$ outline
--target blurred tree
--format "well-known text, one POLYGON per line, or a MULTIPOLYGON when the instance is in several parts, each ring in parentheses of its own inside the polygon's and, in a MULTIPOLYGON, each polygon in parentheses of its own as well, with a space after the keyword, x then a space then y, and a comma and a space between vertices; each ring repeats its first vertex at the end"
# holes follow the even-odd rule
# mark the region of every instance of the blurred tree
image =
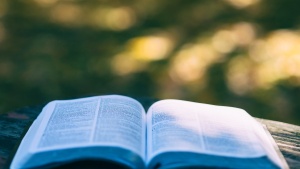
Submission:
POLYGON ((138 1, 102 0, 93 1, 73 0, 31 0, 24 1, 16 0, 1 0, 0 5, 0 112, 5 112, 22 106, 40 104, 56 99, 62 99, 114 93, 140 97, 148 97, 161 99, 168 98, 174 98, 223 105, 241 107, 254 116, 300 124, 300 108, 298 104, 300 80, 300 51, 298 47, 300 40, 299 26, 300 18, 298 7, 300 2, 289 0, 282 1, 278 0, 269 1, 255 0, 219 0, 185 1, 181 0, 165 1, 157 1, 145 0, 138 1))

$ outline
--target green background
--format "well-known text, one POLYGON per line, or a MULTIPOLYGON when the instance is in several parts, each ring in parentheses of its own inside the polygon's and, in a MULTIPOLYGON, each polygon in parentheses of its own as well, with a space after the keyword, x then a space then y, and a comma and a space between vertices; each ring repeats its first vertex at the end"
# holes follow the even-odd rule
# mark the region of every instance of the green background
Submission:
POLYGON ((52 100, 65 99, 108 94, 120 94, 135 97, 163 99, 170 98, 187 100, 204 103, 239 107, 244 109, 254 116, 286 122, 300 125, 300 32, 300 0, 201 0, 197 1, 171 0, 167 1, 137 0, 124 1, 118 0, 97 0, 93 1, 79 0, 0 0, 0 114, 26 106, 44 104, 52 100))

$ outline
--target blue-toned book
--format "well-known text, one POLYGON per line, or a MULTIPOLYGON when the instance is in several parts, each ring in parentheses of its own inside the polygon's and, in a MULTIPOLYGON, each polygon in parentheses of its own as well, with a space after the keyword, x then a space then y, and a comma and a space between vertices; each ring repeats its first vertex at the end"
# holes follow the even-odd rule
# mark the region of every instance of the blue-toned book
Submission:
POLYGON ((10 166, 11 169, 32 168, 57 168, 74 164, 79 165, 87 165, 83 161, 90 161, 96 168, 99 163, 114 164, 119 167, 140 169, 145 168, 195 168, 199 167, 210 168, 288 168, 273 139, 256 120, 243 110, 238 108, 212 105, 179 100, 162 100, 154 103, 146 112, 141 104, 136 100, 127 96, 113 95, 105 95, 69 100, 58 100, 48 103, 26 133, 16 153, 10 166))

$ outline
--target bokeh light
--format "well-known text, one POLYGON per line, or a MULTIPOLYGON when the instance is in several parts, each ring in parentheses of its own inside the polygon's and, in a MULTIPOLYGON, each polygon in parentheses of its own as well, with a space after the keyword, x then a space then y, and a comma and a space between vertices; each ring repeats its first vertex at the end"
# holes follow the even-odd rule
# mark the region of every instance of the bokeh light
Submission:
POLYGON ((261 41, 258 41, 256 45, 252 49, 250 52, 252 58, 258 62, 257 71, 256 70, 257 78, 257 87, 270 87, 274 85, 278 81, 286 79, 293 77, 297 79, 293 85, 299 85, 300 71, 300 50, 299 46, 300 42, 300 36, 299 31, 283 30, 279 30, 273 32, 267 37, 261 41))
POLYGON ((0 18, 4 16, 6 14, 7 10, 7 1, 6 0, 2 0, 0 3, 0 18))
POLYGON ((171 68, 170 69, 170 74, 174 80, 180 83, 187 83, 193 81, 204 81, 204 77, 206 73, 206 72, 210 65, 219 60, 222 55, 216 52, 213 47, 209 44, 205 44, 198 43, 200 44, 195 44, 186 46, 176 55, 175 55, 173 63, 171 68))
POLYGON ((43 7, 48 7, 53 5, 57 3, 59 1, 57 0, 34 0, 37 4, 43 7))
POLYGON ((100 28, 105 29, 118 31, 125 30, 133 26, 136 22, 136 16, 134 11, 129 7, 123 6, 125 7, 119 7, 115 8, 109 7, 101 7, 97 9, 96 9, 90 14, 89 19, 90 25, 100 28))
POLYGON ((257 39, 249 49, 249 55, 240 56, 232 60, 229 66, 229 71, 227 76, 230 88, 237 93, 243 93, 250 90, 261 89, 261 88, 268 89, 274 86, 278 82, 282 80, 287 80, 292 78, 291 84, 298 86, 300 85, 300 49, 298 45, 300 42, 300 36, 298 31, 282 30, 271 32, 268 36, 262 39, 257 39))
POLYGON ((51 19, 56 22, 66 25, 76 25, 80 24, 81 18, 83 14, 83 12, 80 6, 70 3, 63 3, 56 5, 51 11, 51 19))
POLYGON ((251 5, 253 5, 259 2, 261 0, 224 0, 235 7, 239 8, 243 8, 247 7, 251 5))
POLYGON ((30 0, 26 1, 8 0, 0 0, 0 113, 24 106, 41 104, 57 99, 64 99, 115 93, 139 97, 163 99, 167 98, 188 100, 205 103, 240 107, 247 110, 253 116, 299 124, 300 114, 300 107, 298 102, 300 95, 300 23, 298 6, 300 2, 275 0, 271 3, 266 1, 256 0, 186 1, 153 1, 149 0, 133 1, 106 0, 92 1, 58 0, 30 0))
POLYGON ((126 45, 126 49, 122 52, 116 55, 112 60, 112 67, 115 72, 119 75, 123 75, 127 74, 132 73, 146 69, 149 62, 161 60, 166 58, 172 49, 174 45, 174 40, 176 40, 166 33, 161 32, 153 35, 139 37, 131 39, 126 45))

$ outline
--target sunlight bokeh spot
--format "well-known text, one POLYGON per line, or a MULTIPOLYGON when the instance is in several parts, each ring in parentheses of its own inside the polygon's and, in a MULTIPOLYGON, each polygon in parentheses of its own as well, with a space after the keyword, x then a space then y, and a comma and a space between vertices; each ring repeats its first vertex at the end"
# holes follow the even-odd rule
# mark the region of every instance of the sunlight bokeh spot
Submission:
POLYGON ((135 21, 136 21, 136 17, 133 11, 129 8, 124 7, 122 8, 118 8, 111 11, 107 14, 107 16, 106 20, 107 24, 111 29, 116 30, 122 30, 127 29, 134 25, 135 21))
POLYGON ((170 37, 166 36, 157 36, 153 35, 155 36, 149 36, 139 37, 132 40, 128 43, 128 51, 135 59, 147 61, 153 61, 160 60, 166 58, 173 47, 173 41, 170 37))
POLYGON ((186 83, 191 82, 197 80, 203 80, 203 79, 208 67, 213 63, 220 59, 223 56, 214 50, 214 49, 211 45, 207 44, 193 44, 188 46, 187 46, 183 49, 175 56, 172 64, 170 70, 170 74, 172 78, 176 81, 180 83, 186 83))
POLYGON ((258 86, 265 87, 271 87, 276 81, 287 79, 291 77, 300 78, 300 50, 299 46, 300 42, 300 36, 299 32, 286 30, 280 30, 272 33, 265 39, 264 43, 262 42, 258 43, 261 45, 256 45, 256 48, 251 49, 255 51, 250 52, 252 55, 251 57, 256 59, 260 61, 257 67, 257 78, 258 86))
POLYGON ((267 57, 271 55, 269 53, 272 51, 267 51, 265 47, 267 42, 265 41, 267 40, 261 39, 257 39, 251 44, 253 45, 250 45, 248 53, 249 53, 249 56, 253 61, 258 62, 264 61, 269 58, 267 57))
POLYGON ((227 30, 222 30, 220 31, 219 31, 213 36, 212 41, 213 47, 219 52, 224 53, 228 53, 230 52, 236 47, 237 43, 237 38, 235 34, 231 31, 227 30))
POLYGON ((226 75, 227 80, 227 84, 230 90, 239 95, 242 95, 250 91, 253 87, 253 83, 252 70, 254 65, 249 57, 245 56, 238 56, 231 60, 228 66, 228 71, 226 75))
POLYGON ((294 85, 300 85, 300 50, 299 46, 300 42, 300 33, 296 31, 286 30, 279 30, 271 33, 266 37, 262 39, 255 40, 249 49, 249 55, 241 56, 237 56, 236 58, 232 59, 228 67, 227 78, 227 82, 230 89, 234 92, 238 94, 244 94, 255 89, 267 89, 271 88, 276 85, 279 81, 284 80, 288 80, 292 79, 290 82, 294 85))
POLYGON ((126 47, 123 52, 120 53, 113 57, 112 64, 112 68, 116 74, 120 75, 124 75, 134 73, 145 69, 149 62, 160 60, 166 58, 172 49, 174 45, 174 40, 172 40, 171 36, 163 33, 159 35, 152 35, 139 37, 132 39, 127 42, 126 47))
POLYGON ((227 2, 237 8, 243 8, 247 7, 251 5, 253 5, 261 1, 259 0, 224 0, 227 2))
POLYGON ((57 3, 59 1, 57 0, 34 0, 35 2, 42 6, 49 7, 47 6, 51 6, 57 3))
POLYGON ((225 53, 223 54, 229 53, 233 51, 238 47, 247 47, 252 44, 255 39, 256 35, 256 32, 255 27, 253 24, 245 22, 241 22, 234 24, 229 27, 226 29, 221 29, 216 32, 212 37, 212 44, 215 49, 216 50, 221 53, 225 53))
POLYGON ((78 6, 73 4, 60 4, 56 6, 55 6, 51 12, 51 18, 56 22, 58 22, 67 25, 72 25, 72 26, 76 25, 81 24, 82 9, 78 6))
POLYGON ((88 19, 87 21, 93 26, 99 27, 101 28, 105 26, 105 17, 104 17, 108 10, 106 7, 101 7, 94 10, 91 10, 89 14, 87 19, 88 19))
POLYGON ((234 25, 233 24, 232 31, 234 34, 236 41, 237 45, 242 46, 247 46, 251 44, 252 44, 256 37, 256 33, 255 26, 253 24, 245 22, 240 22, 242 23, 238 23, 234 25))
POLYGON ((145 62, 140 62, 142 61, 137 60, 128 53, 122 53, 113 57, 112 62, 111 60, 111 65, 113 70, 115 74, 120 75, 126 75, 137 72, 143 70, 144 70, 147 65, 145 62))
POLYGON ((100 28, 118 31, 124 30, 129 28, 133 26, 136 22, 136 17, 135 13, 131 8, 127 7, 120 7, 116 8, 106 7, 101 7, 92 12, 89 19, 90 19, 90 24, 91 24, 100 28))
POLYGON ((7 10, 7 1, 5 0, 1 0, 0 3, 0 18, 4 16, 6 14, 7 10))

